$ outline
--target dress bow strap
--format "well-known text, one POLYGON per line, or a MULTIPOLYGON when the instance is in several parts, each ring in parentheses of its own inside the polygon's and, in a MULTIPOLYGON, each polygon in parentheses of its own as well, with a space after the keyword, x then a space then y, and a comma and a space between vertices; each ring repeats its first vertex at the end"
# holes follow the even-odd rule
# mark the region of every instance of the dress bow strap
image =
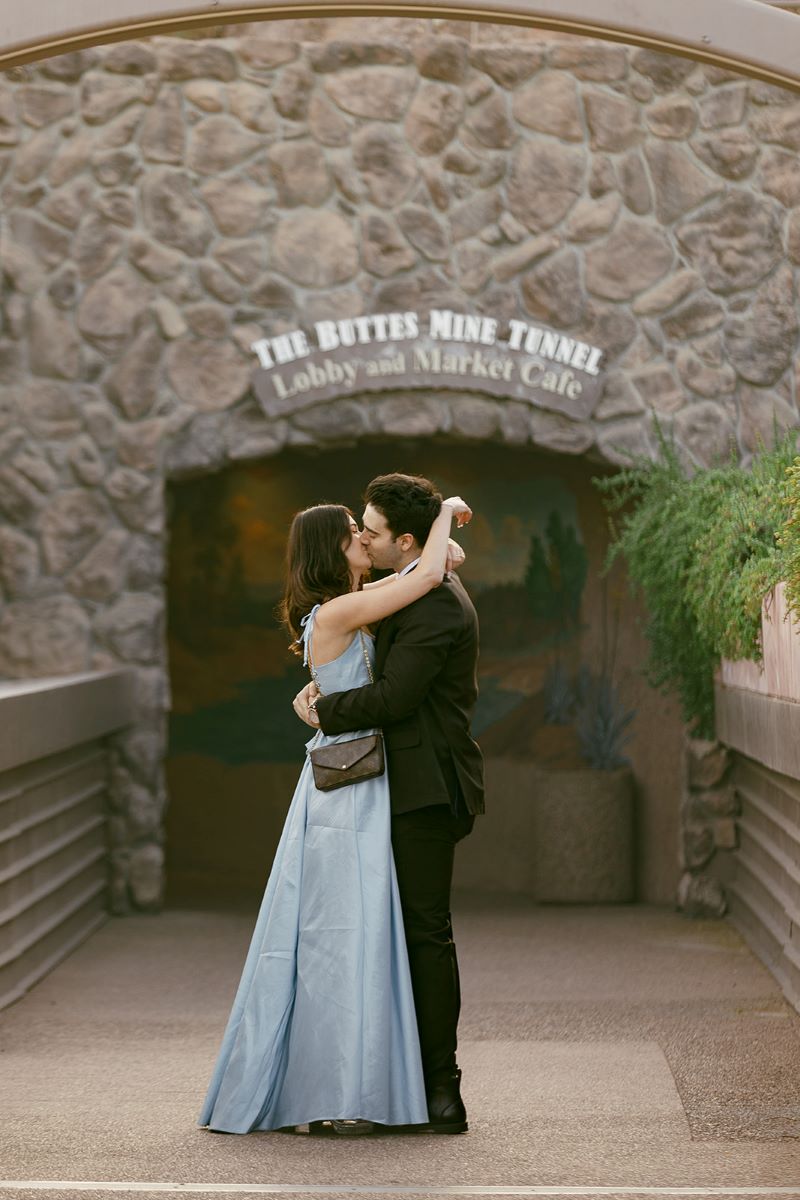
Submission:
POLYGON ((303 659, 304 665, 308 666, 308 641, 312 631, 314 618, 321 605, 318 603, 313 607, 311 611, 302 618, 300 623, 302 630, 301 636, 296 640, 296 644, 302 643, 304 648, 304 655, 303 659))

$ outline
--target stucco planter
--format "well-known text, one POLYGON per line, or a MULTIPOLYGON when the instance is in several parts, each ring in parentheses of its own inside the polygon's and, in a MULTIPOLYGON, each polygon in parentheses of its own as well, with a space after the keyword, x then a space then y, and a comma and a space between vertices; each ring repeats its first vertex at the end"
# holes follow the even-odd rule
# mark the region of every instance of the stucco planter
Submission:
POLYGON ((557 903, 620 903, 634 900, 634 798, 633 775, 628 767, 611 771, 587 769, 537 772, 534 812, 534 841, 532 850, 537 901, 557 903))
POLYGON ((474 833, 458 845, 453 885, 462 891, 520 895, 542 902, 581 903, 619 903, 634 900, 634 791, 631 770, 599 771, 591 769, 545 770, 535 763, 500 757, 486 757, 487 813, 477 819, 474 833))

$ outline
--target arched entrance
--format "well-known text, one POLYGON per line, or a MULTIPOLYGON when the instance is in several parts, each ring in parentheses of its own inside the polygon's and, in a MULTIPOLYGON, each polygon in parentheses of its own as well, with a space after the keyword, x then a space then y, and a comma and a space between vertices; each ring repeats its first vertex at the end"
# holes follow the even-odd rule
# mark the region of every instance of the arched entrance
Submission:
MULTIPOLYGON (((440 429, 347 438, 357 398, 331 402, 329 417, 339 436, 309 437, 310 445, 231 463, 215 474, 201 473, 170 482, 167 644, 172 697, 167 754, 166 874, 168 904, 216 906, 259 899, 299 771, 307 734, 292 712, 290 699, 308 677, 274 618, 282 584, 285 530, 294 512, 310 503, 333 500, 347 503, 359 515, 361 490, 373 475, 396 469, 428 475, 448 492, 460 490, 475 504, 476 518, 463 539, 469 559, 461 573, 477 605, 481 625, 480 698, 474 727, 488 762, 517 758, 529 769, 568 770, 585 766, 572 716, 560 724, 545 717, 555 663, 574 681, 580 672, 596 672, 609 656, 620 703, 635 713, 634 738, 627 747, 637 781, 639 896, 654 903, 671 899, 677 884, 674 847, 680 817, 672 798, 680 790, 682 726, 674 705, 647 687, 639 670, 644 648, 635 605, 622 578, 601 579, 608 533, 602 503, 591 481, 599 467, 581 454, 550 453, 529 444, 506 425, 508 401, 476 396, 452 398, 422 391, 408 405, 409 418, 439 409, 440 429), (458 430, 458 405, 464 404, 465 419, 458 430)), ((525 894, 532 851, 529 835, 508 846, 495 879, 474 864, 461 873, 460 886, 525 894)), ((516 819, 524 830, 535 797, 491 792, 490 833, 516 819)))
POLYGON ((740 70, 783 86, 796 86, 799 76, 794 48, 797 30, 791 14, 760 0, 705 0, 701 14, 693 0, 674 0, 667 6, 652 0, 632 6, 621 0, 551 0, 544 5, 524 0, 489 4, 482 0, 462 0, 459 5, 395 2, 391 4, 341 3, 336 0, 284 0, 242 4, 234 0, 214 0, 210 5, 184 0, 164 6, 163 0, 91 0, 81 5, 79 17, 67 3, 49 6, 45 22, 40 11, 17 5, 4 15, 0 32, 0 68, 109 41, 131 39, 230 22, 283 19, 293 17, 356 16, 418 17, 514 24, 614 40, 692 57, 700 61, 740 70))

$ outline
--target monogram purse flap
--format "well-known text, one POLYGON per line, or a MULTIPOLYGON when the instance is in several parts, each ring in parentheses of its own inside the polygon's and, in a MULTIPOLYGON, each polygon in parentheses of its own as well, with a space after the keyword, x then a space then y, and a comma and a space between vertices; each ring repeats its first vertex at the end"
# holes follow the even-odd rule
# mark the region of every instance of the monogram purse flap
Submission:
POLYGON ((331 770, 346 771, 351 769, 368 756, 381 749, 381 734, 373 734, 364 736, 344 742, 322 747, 315 748, 311 753, 312 761, 316 767, 321 767, 331 770))

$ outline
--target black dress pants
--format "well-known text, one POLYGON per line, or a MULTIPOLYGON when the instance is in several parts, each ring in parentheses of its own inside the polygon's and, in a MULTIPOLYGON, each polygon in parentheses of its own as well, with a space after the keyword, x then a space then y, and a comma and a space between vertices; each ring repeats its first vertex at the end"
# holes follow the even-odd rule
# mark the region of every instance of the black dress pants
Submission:
POLYGON ((456 1065, 457 1026, 460 1008, 460 990, 458 966, 451 922, 450 901, 455 844, 472 830, 474 816, 467 813, 455 815, 447 805, 435 805, 392 816, 392 843, 405 929, 425 1080, 428 1089, 452 1075, 456 1065))

